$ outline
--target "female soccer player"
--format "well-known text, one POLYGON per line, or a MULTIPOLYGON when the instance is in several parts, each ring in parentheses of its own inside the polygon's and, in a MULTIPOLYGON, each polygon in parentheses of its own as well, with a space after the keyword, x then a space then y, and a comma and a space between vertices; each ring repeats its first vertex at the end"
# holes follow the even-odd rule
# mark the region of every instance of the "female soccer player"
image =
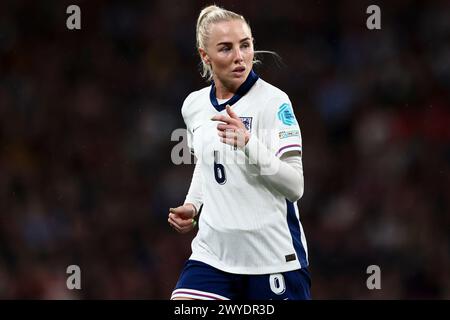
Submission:
POLYGON ((202 207, 198 232, 192 243, 192 254, 186 264, 170 299, 310 299, 310 277, 307 269, 308 259, 307 246, 296 203, 303 194, 304 182, 301 156, 302 152, 300 129, 288 97, 284 92, 261 79, 252 69, 255 55, 251 30, 245 19, 240 15, 216 6, 209 6, 202 10, 198 18, 196 31, 197 47, 203 66, 203 76, 212 82, 211 86, 191 93, 185 100, 182 107, 182 113, 188 132, 188 146, 198 159, 194 171, 190 187, 184 205, 169 210, 168 223, 179 232, 184 233, 195 228, 195 217, 202 207))

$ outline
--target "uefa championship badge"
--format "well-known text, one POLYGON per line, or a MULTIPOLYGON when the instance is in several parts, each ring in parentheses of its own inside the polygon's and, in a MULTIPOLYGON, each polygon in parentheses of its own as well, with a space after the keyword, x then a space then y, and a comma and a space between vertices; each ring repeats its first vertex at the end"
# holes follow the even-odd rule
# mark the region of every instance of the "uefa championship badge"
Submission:
POLYGON ((283 103, 279 108, 278 115, 278 119, 285 125, 290 126, 295 125, 297 124, 293 110, 291 106, 287 103, 283 103))

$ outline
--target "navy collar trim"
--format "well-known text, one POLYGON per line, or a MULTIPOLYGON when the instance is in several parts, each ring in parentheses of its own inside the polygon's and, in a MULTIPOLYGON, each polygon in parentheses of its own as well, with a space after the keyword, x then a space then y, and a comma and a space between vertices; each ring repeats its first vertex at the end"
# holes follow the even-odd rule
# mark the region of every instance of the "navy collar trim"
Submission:
POLYGON ((210 100, 215 109, 219 112, 223 111, 226 107, 227 104, 231 106, 240 100, 253 86, 260 77, 252 70, 249 74, 246 80, 241 85, 236 92, 232 98, 225 102, 221 104, 218 103, 215 92, 215 85, 213 81, 210 92, 210 100))

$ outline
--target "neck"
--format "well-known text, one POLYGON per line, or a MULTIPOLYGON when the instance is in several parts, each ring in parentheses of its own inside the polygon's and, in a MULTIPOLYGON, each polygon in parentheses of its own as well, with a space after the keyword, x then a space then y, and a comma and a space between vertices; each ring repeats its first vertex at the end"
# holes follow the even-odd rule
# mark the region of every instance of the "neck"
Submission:
POLYGON ((216 98, 221 99, 228 99, 232 97, 234 95, 238 88, 232 88, 223 83, 219 80, 213 82, 215 83, 216 92, 215 90, 216 98))

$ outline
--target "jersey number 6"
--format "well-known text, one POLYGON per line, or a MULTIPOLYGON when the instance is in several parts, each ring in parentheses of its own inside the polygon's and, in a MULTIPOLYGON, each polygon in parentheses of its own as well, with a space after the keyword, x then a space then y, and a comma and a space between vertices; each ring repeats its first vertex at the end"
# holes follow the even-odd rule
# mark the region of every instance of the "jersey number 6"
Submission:
POLYGON ((226 183, 226 177, 225 168, 222 164, 218 163, 219 160, 218 151, 214 151, 214 175, 217 182, 222 185, 226 183))

